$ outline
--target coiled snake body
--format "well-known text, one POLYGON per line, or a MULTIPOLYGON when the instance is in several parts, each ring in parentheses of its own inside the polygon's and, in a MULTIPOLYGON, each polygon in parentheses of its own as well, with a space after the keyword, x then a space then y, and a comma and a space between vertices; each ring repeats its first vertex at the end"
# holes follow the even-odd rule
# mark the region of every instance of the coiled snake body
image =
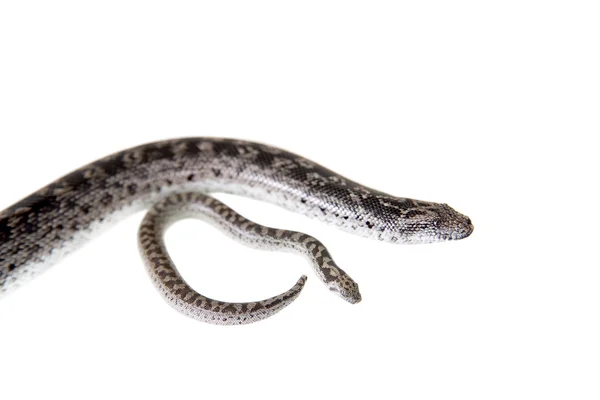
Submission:
POLYGON ((298 155, 268 145, 238 140, 210 138, 184 138, 146 144, 116 153, 78 169, 25 198, 0 213, 0 296, 51 265, 97 231, 138 210, 151 207, 140 227, 138 237, 139 247, 151 278, 171 306, 194 318, 216 324, 244 324, 266 318, 288 305, 298 296, 306 279, 305 275, 287 292, 266 300, 246 303, 230 303, 206 298, 192 289, 178 273, 165 248, 162 235, 170 224, 184 217, 197 217, 216 225, 236 239, 255 247, 292 250, 307 255, 319 278, 332 291, 351 303, 361 301, 357 284, 335 264, 327 250, 318 240, 306 234, 262 226, 246 219, 206 193, 225 192, 260 199, 332 224, 352 233, 394 243, 425 243, 460 239, 469 235, 473 228, 470 220, 447 205, 391 196, 356 183, 298 155))

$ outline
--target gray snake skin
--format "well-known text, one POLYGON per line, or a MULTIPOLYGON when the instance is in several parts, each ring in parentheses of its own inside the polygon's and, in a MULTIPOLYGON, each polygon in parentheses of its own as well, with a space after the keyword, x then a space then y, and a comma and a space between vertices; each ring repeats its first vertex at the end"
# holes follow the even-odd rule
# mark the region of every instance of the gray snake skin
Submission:
POLYGON ((183 138, 146 144, 119 152, 89 164, 57 180, 6 209, 0 213, 0 297, 42 271, 100 231, 134 212, 150 208, 139 229, 138 241, 141 253, 151 278, 170 305, 186 315, 213 324, 230 325, 251 323, 273 315, 295 300, 307 279, 303 275, 289 291, 265 300, 246 303, 231 303, 210 299, 194 291, 181 277, 170 258, 163 241, 164 232, 174 221, 189 217, 200 218, 218 227, 238 241, 257 248, 289 250, 306 255, 320 280, 332 291, 352 304, 361 300, 358 286, 334 261, 322 243, 306 234, 263 226, 248 220, 207 194, 213 192, 231 193, 266 201, 337 226, 352 233, 392 243, 427 243, 461 239, 470 235, 473 229, 470 219, 444 204, 394 197, 358 184, 298 155, 267 145, 240 140, 213 138, 183 138))

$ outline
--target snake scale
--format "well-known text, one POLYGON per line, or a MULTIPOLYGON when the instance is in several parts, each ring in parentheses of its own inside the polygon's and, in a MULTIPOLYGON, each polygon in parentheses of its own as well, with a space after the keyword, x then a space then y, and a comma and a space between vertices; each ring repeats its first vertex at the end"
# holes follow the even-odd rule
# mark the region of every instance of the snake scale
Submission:
POLYGON ((303 233, 266 227, 248 220, 208 194, 212 192, 223 192, 259 199, 331 224, 351 233, 392 243, 427 243, 461 239, 471 234, 473 227, 471 220, 445 204, 395 197, 361 185, 296 154, 263 144, 233 139, 199 137, 175 139, 145 144, 116 153, 89 164, 59 179, 0 212, 0 296, 41 272, 97 233, 136 211, 150 208, 139 229, 138 240, 140 250, 151 279, 170 305, 186 315, 212 324, 229 325, 251 323, 273 315, 296 299, 307 279, 303 275, 290 290, 266 300, 244 303, 229 303, 208 298, 194 291, 179 274, 168 254, 163 239, 165 230, 177 220, 190 217, 199 218, 220 228, 233 238, 252 247, 293 251, 307 256, 320 280, 332 291, 352 304, 361 300, 358 286, 334 261, 324 245, 316 239, 303 233))

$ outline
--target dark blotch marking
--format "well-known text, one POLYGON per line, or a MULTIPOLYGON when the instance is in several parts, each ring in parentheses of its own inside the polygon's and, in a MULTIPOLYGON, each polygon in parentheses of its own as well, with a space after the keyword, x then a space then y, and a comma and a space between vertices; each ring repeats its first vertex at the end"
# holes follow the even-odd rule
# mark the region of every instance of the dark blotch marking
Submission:
POLYGON ((424 215, 425 213, 424 211, 416 209, 412 209, 414 210, 410 210, 403 214, 402 213, 402 218, 412 218, 417 216, 424 215))
POLYGON ((91 206, 86 204, 81 204, 79 208, 83 214, 88 215, 91 209, 91 206))
MULTIPOLYGON (((236 308, 231 304, 228 305, 222 309, 222 311, 228 313, 232 313, 237 314, 238 312, 236 308)), ((215 311, 217 311, 216 309, 215 311)))
POLYGON ((166 159, 173 159, 173 153, 170 147, 149 147, 144 154, 144 161, 149 162, 156 161, 166 159))
POLYGON ((239 152, 236 145, 225 141, 214 141, 213 144, 213 149, 215 153, 219 156, 235 157, 239 156, 239 152))
POLYGON ((113 196, 109 194, 107 194, 101 198, 100 203, 105 206, 107 206, 111 204, 113 200, 113 196))
POLYGON ((136 194, 137 192, 137 188, 138 188, 137 184, 133 183, 132 183, 127 186, 127 190, 128 194, 132 196, 136 194))

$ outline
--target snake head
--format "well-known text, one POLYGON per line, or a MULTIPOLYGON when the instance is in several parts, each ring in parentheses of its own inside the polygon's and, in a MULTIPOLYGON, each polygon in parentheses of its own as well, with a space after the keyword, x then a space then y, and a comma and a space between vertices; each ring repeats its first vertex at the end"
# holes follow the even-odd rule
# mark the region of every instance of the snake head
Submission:
POLYGON ((442 204, 440 210, 437 211, 437 218, 434 218, 432 222, 433 226, 437 228, 437 234, 431 236, 440 241, 453 240, 459 240, 468 237, 473 231, 474 227, 470 218, 454 210, 446 204, 442 204))
POLYGON ((346 274, 342 272, 342 274, 336 279, 328 282, 328 286, 329 290, 335 293, 342 298, 348 302, 352 304, 356 304, 362 300, 358 285, 355 281, 346 274))
POLYGON ((472 232, 474 228, 470 219, 466 216, 454 210, 446 204, 442 204, 413 200, 418 205, 396 213, 392 227, 388 234, 383 236, 383 240, 388 240, 393 242, 410 243, 429 243, 453 240, 459 240, 468 237, 472 232))
POLYGON ((385 195, 379 195, 366 198, 362 203, 362 218, 357 218, 360 225, 354 228, 354 232, 365 233, 365 236, 373 237, 386 242, 411 244, 416 243, 429 243, 462 239, 470 235, 473 230, 473 224, 468 217, 454 210, 446 204, 442 204, 404 198, 397 198, 385 195))

